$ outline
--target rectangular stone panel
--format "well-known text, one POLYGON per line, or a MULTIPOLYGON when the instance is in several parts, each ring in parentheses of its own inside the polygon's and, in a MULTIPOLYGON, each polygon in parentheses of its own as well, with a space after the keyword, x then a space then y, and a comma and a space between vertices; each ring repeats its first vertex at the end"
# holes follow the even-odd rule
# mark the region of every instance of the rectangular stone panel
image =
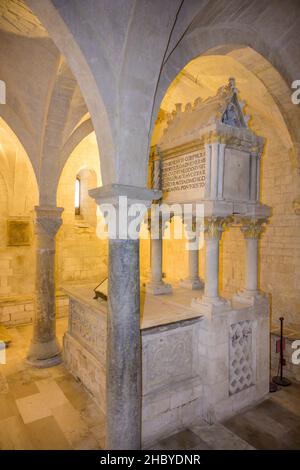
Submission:
POLYGON ((7 220, 7 246, 27 246, 31 244, 31 224, 29 220, 7 220))
POLYGON ((224 174, 224 186, 223 195, 224 199, 235 201, 248 201, 250 198, 250 157, 248 153, 240 150, 230 148, 226 148, 225 151, 224 174))

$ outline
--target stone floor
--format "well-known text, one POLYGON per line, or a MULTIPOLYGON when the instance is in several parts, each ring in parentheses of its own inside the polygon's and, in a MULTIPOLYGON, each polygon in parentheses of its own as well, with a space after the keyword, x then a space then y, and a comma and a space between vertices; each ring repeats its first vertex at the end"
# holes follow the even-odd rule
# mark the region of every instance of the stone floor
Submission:
MULTIPOLYGON (((27 365, 24 361, 32 330, 31 326, 20 326, 8 330, 12 338, 11 346, 6 349, 6 364, 0 364, 0 449, 99 449, 104 447, 105 435, 104 416, 91 398, 83 388, 66 370, 63 365, 47 369, 35 369, 27 365)), ((58 319, 57 324, 57 332, 60 340, 67 325, 66 319, 58 319)))
POLYGON ((176 434, 158 443, 152 448, 164 450, 173 449, 182 450, 187 449, 238 450, 250 449, 271 450, 300 450, 300 383, 294 383, 289 387, 283 388, 277 392, 269 395, 269 397, 261 403, 247 409, 222 423, 210 425, 203 423, 176 434))
MULTIPOLYGON (((66 370, 63 365, 47 369, 35 369, 28 366, 24 361, 31 334, 31 326, 22 326, 8 329, 13 341, 6 351, 6 364, 0 364, 0 450, 11 449, 99 449, 104 448, 105 437, 104 416, 87 392, 83 388, 66 370)), ((300 449, 300 384, 295 384, 269 396, 265 401, 221 423, 209 425, 204 422, 158 442, 153 448, 158 450, 211 449, 300 449)), ((57 324, 57 331, 60 341, 66 328, 67 319, 58 319, 57 324)))

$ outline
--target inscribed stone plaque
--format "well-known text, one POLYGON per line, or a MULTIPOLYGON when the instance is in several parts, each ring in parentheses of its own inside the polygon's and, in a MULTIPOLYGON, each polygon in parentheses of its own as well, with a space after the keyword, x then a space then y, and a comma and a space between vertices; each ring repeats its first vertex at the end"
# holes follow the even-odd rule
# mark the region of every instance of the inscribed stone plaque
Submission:
POLYGON ((183 191, 205 188, 205 149, 186 154, 168 158, 164 158, 162 164, 162 189, 164 192, 183 191))
POLYGON ((26 246, 30 245, 31 241, 31 228, 30 221, 26 220, 7 220, 7 242, 8 246, 26 246))

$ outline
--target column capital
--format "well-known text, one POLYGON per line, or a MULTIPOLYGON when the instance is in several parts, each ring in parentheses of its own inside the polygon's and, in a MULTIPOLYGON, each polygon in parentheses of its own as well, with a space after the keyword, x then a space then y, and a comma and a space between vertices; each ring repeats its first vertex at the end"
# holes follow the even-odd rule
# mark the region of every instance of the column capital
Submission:
POLYGON ((189 236, 190 240, 191 239, 196 236, 198 239, 202 230, 203 232, 204 225, 204 221, 203 217, 194 215, 190 216, 192 217, 187 218, 183 216, 182 217, 182 222, 185 227, 186 232, 189 236))
POLYGON ((161 234, 163 234, 166 228, 166 226, 167 222, 171 222, 172 219, 174 214, 170 214, 170 217, 165 217, 161 214, 159 215, 159 219, 157 224, 155 224, 156 220, 152 221, 151 214, 149 215, 148 213, 147 222, 148 226, 148 230, 154 229, 155 230, 159 230, 161 234), (158 225, 157 229, 156 226, 156 225, 158 225))
POLYGON ((35 206, 34 211, 35 209, 35 224, 37 229, 41 229, 49 238, 54 238, 62 224, 62 213, 65 208, 48 205, 43 205, 41 206, 35 206))
POLYGON ((126 239, 137 240, 139 236, 140 226, 143 221, 148 209, 151 205, 152 201, 160 198, 162 194, 160 190, 150 190, 146 188, 116 184, 110 184, 89 191, 89 195, 96 201, 103 215, 108 228, 108 232, 103 231, 103 234, 108 234, 108 237, 114 239, 126 239))
POLYGON ((211 217, 205 217, 204 220, 204 229, 205 239, 207 240, 211 240, 215 239, 219 240, 223 231, 224 231, 226 224, 230 224, 228 223, 231 222, 231 217, 209 216, 211 217))
POLYGON ((267 218, 244 218, 246 219, 242 219, 241 231, 243 232, 245 239, 258 239, 264 230, 263 224, 267 223, 267 218))

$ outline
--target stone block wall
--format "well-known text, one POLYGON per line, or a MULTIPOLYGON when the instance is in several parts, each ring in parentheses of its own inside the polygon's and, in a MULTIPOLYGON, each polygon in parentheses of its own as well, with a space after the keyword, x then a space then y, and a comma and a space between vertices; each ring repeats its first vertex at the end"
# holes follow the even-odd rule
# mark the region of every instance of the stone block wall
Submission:
MULTIPOLYGON (((19 297, 12 300, 9 300, 0 302, 0 323, 6 326, 14 326, 31 323, 34 317, 34 302, 33 298, 29 296, 30 297, 24 298, 19 297)), ((56 299, 56 314, 57 318, 59 318, 68 316, 68 308, 69 302, 68 297, 58 292, 56 299)))
MULTIPOLYGON (((18 157, 12 152, 9 156, 12 163, 9 170, 5 165, 4 159, 0 160, 0 302, 7 297, 25 295, 34 290, 34 274, 35 268, 32 262, 34 255, 34 242, 32 238, 29 246, 9 246, 7 223, 8 219, 12 217, 17 220, 25 217, 30 223, 32 216, 32 210, 37 198, 37 190, 32 169, 28 162, 28 158, 21 148, 18 151, 18 157)), ((31 233, 32 227, 29 228, 31 233)))
POLYGON ((8 295, 11 291, 11 278, 13 273, 11 265, 12 264, 12 260, 11 258, 7 256, 3 256, 0 260, 0 295, 8 295))
POLYGON ((103 240, 98 239, 95 232, 95 228, 88 225, 82 222, 75 223, 72 225, 63 225, 58 236, 56 262, 56 272, 57 280, 59 285, 71 282, 85 282, 90 281, 95 282, 95 288, 101 279, 107 276, 107 242, 103 240))

